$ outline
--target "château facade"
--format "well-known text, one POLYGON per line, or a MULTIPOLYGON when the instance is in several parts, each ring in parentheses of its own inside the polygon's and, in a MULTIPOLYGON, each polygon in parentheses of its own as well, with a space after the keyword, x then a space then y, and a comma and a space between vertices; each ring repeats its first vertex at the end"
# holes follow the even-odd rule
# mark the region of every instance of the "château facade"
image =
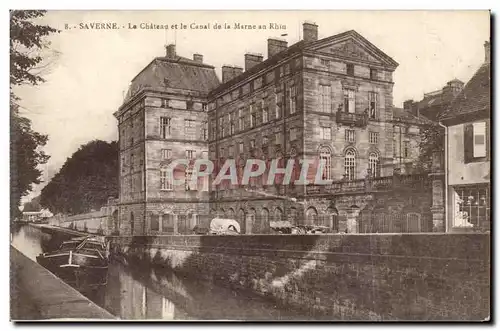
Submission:
MULTIPOLYGON (((407 110, 395 108, 393 104, 393 74, 398 65, 394 60, 353 30, 318 40, 318 25, 303 23, 303 40, 289 46, 284 40, 268 39, 268 57, 253 53, 245 54, 245 67, 222 66, 222 83, 217 77, 213 66, 205 64, 201 55, 195 54, 193 60, 178 56, 173 45, 168 45, 166 57, 156 58, 134 78, 124 103, 115 114, 118 121, 120 148, 120 192, 118 232, 133 235, 163 233, 191 233, 194 226, 216 216, 237 219, 244 233, 267 233, 273 221, 291 224, 320 224, 342 232, 360 232, 359 213, 375 199, 365 193, 347 196, 311 194, 309 186, 268 184, 262 178, 253 180, 247 186, 224 184, 213 186, 209 180, 203 187, 190 187, 186 179, 186 185, 174 185, 165 168, 173 159, 184 158, 193 159, 208 158, 218 164, 227 159, 235 159, 240 170, 248 159, 262 159, 268 164, 273 159, 281 159, 283 168, 288 160, 312 159, 323 161, 325 165, 321 177, 336 183, 391 176, 401 163, 396 162, 396 153, 407 149, 406 159, 414 161, 419 154, 414 152, 418 142, 419 120, 407 110), (402 148, 401 140, 411 142, 402 148)), ((188 179, 193 171, 187 166, 184 176, 188 179)))

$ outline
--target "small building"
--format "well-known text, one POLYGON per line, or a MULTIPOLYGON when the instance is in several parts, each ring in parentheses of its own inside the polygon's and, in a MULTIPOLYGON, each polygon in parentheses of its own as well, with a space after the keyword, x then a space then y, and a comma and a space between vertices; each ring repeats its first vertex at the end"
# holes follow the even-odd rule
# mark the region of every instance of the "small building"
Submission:
POLYGON ((485 61, 444 113, 440 117, 440 122, 446 126, 445 160, 447 164, 445 166, 445 215, 447 231, 469 230, 490 231, 490 207, 491 203, 490 178, 490 162, 491 158, 490 141, 491 96, 490 91, 490 43, 485 42, 485 61))
POLYGON ((42 217, 42 211, 30 211, 26 212, 23 212, 22 215, 22 220, 25 222, 38 222, 42 217))

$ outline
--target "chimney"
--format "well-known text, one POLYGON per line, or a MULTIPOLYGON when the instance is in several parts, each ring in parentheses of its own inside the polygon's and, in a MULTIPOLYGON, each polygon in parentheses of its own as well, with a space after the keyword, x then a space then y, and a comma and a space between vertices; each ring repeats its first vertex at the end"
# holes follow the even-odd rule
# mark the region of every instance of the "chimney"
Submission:
POLYGON ((414 100, 407 100, 403 102, 403 106, 404 110, 411 110, 413 105, 414 100))
POLYGON ((169 58, 175 58, 176 56, 176 48, 175 44, 170 44, 166 46, 166 56, 169 58))
POLYGON ((260 54, 256 54, 249 53, 245 54, 245 71, 247 71, 256 65, 262 62, 263 60, 263 56, 260 54))
POLYGON ((305 22, 304 24, 303 22, 303 40, 307 42, 314 41, 318 40, 318 26, 314 23, 305 22))
POLYGON ((203 55, 199 54, 193 54, 193 60, 200 63, 203 63, 203 55))
POLYGON ((222 83, 225 83, 229 81, 234 77, 233 74, 233 67, 224 65, 223 67, 222 65, 222 83))
POLYGON ((490 63, 490 43, 491 42, 487 41, 484 43, 485 55, 485 63, 490 63))
POLYGON ((455 80, 450 81, 443 87, 442 91, 443 97, 448 98, 453 98, 459 94, 463 88, 464 87, 464 83, 457 79, 453 79, 455 80))
POLYGON ((287 48, 287 41, 278 39, 274 39, 270 38, 268 40, 268 58, 270 58, 279 53, 287 48))
POLYGON ((234 78, 242 74, 243 72, 243 68, 237 66, 233 66, 232 68, 232 72, 233 76, 232 77, 234 78))

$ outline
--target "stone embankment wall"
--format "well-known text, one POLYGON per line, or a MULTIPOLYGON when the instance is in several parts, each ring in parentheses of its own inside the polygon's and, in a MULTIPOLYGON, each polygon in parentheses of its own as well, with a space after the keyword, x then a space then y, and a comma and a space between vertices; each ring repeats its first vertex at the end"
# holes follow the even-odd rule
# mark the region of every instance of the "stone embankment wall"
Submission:
POLYGON ((183 236, 110 237, 113 257, 124 259, 129 263, 146 263, 171 268, 177 273, 197 278, 215 281, 234 288, 249 290, 272 299, 280 304, 287 305, 338 320, 487 320, 490 314, 490 234, 437 234, 297 235, 183 236))

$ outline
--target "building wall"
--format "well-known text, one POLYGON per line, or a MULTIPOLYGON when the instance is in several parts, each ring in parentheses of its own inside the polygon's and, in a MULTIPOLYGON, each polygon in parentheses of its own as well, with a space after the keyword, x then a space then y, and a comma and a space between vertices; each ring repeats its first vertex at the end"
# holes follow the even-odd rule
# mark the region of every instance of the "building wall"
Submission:
POLYGON ((380 81, 370 80, 370 71, 368 67, 355 65, 355 77, 349 77, 345 75, 345 64, 331 60, 328 65, 322 64, 319 57, 306 56, 304 60, 305 71, 303 80, 304 90, 305 129, 304 138, 305 150, 308 155, 318 155, 319 147, 327 147, 332 153, 332 179, 339 180, 343 178, 344 172, 344 152, 349 147, 353 147, 356 152, 356 178, 365 178, 367 171, 369 154, 374 152, 379 155, 381 166, 381 176, 387 176, 392 174, 392 126, 389 122, 392 118, 392 83, 379 72, 380 81), (368 92, 376 92, 378 96, 378 112, 376 120, 369 120, 367 126, 359 127, 353 127, 337 122, 335 115, 338 109, 342 107, 343 101, 343 88, 350 88, 355 89, 355 112, 361 114, 369 107, 368 92), (320 112, 320 85, 331 86, 331 113, 327 114, 320 112), (331 127, 332 138, 328 140, 321 139, 320 127, 331 127), (345 129, 355 130, 355 141, 352 143, 345 140, 345 129), (369 131, 378 133, 378 143, 374 144, 369 142, 369 131))
POLYGON ((476 184, 477 183, 490 183, 490 176, 486 175, 490 173, 490 161, 466 163, 464 161, 464 127, 465 123, 462 124, 454 125, 448 127, 448 176, 448 185, 476 184))

